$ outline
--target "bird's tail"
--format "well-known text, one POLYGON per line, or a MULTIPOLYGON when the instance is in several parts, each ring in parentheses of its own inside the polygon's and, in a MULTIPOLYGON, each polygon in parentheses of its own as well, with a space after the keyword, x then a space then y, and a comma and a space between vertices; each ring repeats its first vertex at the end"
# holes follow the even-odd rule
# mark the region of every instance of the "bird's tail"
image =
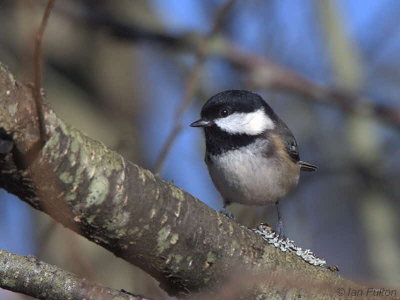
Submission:
POLYGON ((303 161, 299 161, 300 169, 302 171, 306 171, 310 172, 315 171, 317 170, 317 166, 311 164, 303 161))

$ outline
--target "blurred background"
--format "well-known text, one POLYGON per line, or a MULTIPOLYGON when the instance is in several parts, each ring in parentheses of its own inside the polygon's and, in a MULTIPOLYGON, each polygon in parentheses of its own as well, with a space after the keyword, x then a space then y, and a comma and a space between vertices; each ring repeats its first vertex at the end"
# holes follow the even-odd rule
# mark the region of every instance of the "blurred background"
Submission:
MULTIPOLYGON (((204 143, 202 131, 187 126, 198 117, 202 104, 212 95, 225 89, 247 89, 260 93, 292 130, 299 144, 301 159, 319 165, 318 173, 303 173, 299 187, 283 201, 281 207, 287 236, 304 248, 309 248, 330 265, 337 265, 343 276, 374 286, 400 287, 400 99, 400 1, 352 0, 272 0, 268 1, 172 0, 57 0, 46 31, 44 42, 44 87, 49 101, 57 113, 69 123, 121 153, 126 158, 159 174, 197 197, 213 208, 220 209, 223 202, 212 184, 203 161, 204 143)), ((22 255, 31 254, 74 273, 109 286, 160 299, 169 299, 150 276, 73 233, 0 189, 0 248, 22 255)), ((21 82, 33 82, 33 39, 47 2, 36 0, 0 0, 0 61, 8 66, 21 82)), ((275 208, 245 208, 235 204, 231 208, 239 222, 250 227, 262 221, 275 225, 275 208)), ((0 290, 0 299, 28 299, 17 294, 0 290)))

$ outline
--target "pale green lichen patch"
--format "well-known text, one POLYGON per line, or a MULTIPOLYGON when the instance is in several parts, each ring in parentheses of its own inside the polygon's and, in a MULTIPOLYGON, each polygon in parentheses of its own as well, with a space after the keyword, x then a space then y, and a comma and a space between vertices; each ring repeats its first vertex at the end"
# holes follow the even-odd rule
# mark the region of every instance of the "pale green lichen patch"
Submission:
POLYGON ((216 257, 214 253, 212 252, 208 252, 207 257, 207 262, 212 263, 214 263, 216 261, 216 257))
POLYGON ((168 225, 164 227, 158 232, 157 244, 157 248, 160 254, 166 250, 170 247, 172 243, 171 242, 172 236, 174 236, 174 234, 171 235, 171 227, 168 225))
POLYGON ((14 287, 17 285, 17 280, 16 280, 9 278, 3 278, 5 279, 0 279, 0 283, 1 282, 3 286, 14 287))
MULTIPOLYGON (((87 169, 89 165, 92 170, 93 168, 89 163, 89 155, 86 149, 81 145, 80 146, 79 155, 80 156, 75 159, 78 159, 81 166, 85 166, 87 169)), ((77 140, 79 141, 80 140, 77 136, 77 140)))
POLYGON ((107 230, 115 235, 115 237, 119 237, 126 236, 127 229, 126 226, 128 222, 130 217, 130 213, 127 211, 122 211, 114 216, 112 220, 108 225, 107 223, 107 230))
POLYGON ((138 167, 137 166, 138 172, 138 177, 144 185, 145 182, 146 184, 146 177, 143 171, 143 169, 142 169, 138 167))
POLYGON ((134 227, 130 229, 129 228, 128 233, 129 235, 133 235, 137 233, 139 231, 139 227, 134 227))
POLYGON ((217 258, 215 254, 213 252, 209 252, 208 251, 206 260, 204 264, 204 269, 206 269, 212 266, 215 262, 217 258))
POLYGON ((76 200, 76 195, 77 197, 76 193, 70 193, 65 196, 65 201, 67 202, 71 202, 76 200))
POLYGON ((155 179, 154 174, 150 171, 146 169, 143 169, 139 167, 137 167, 138 175, 139 178, 142 182, 144 184, 149 180, 150 180, 154 181, 155 179))
POLYGON ((73 177, 70 173, 66 172, 62 172, 64 173, 61 173, 59 177, 62 182, 66 184, 69 184, 73 182, 73 177))
POLYGON ((100 205, 106 198, 108 194, 109 190, 109 182, 107 178, 99 174, 99 175, 93 178, 88 188, 88 193, 86 201, 86 206, 89 207, 93 205, 100 205))
POLYGON ((50 138, 46 143, 46 144, 43 151, 51 158, 57 158, 59 154, 59 150, 56 148, 59 147, 60 141, 60 133, 56 131, 50 138))
POLYGON ((97 216, 97 214, 95 213, 91 215, 86 217, 86 221, 88 224, 92 224, 96 218, 97 216))
POLYGON ((178 264, 183 260, 183 256, 182 256, 178 254, 179 255, 175 255, 174 257, 177 264, 178 264))
POLYGON ((167 216, 166 214, 162 216, 161 219, 161 223, 160 221, 161 225, 163 225, 167 222, 168 218, 168 214, 167 216))
POLYGON ((182 203, 182 201, 179 201, 177 205, 177 208, 175 212, 174 213, 176 217, 179 217, 180 215, 182 203))
POLYGON ((69 159, 71 166, 76 166, 74 170, 75 173, 73 177, 72 189, 75 190, 80 186, 83 181, 84 183, 85 178, 83 177, 87 176, 87 172, 86 165, 85 165, 81 163, 75 164, 77 163, 76 159, 76 155, 70 155, 69 159))
POLYGON ((11 84, 15 86, 16 82, 16 81, 12 73, 7 71, 6 71, 8 74, 9 79, 11 83, 11 84))
POLYGON ((153 180, 155 180, 155 176, 154 175, 150 170, 144 169, 143 171, 144 173, 147 177, 147 179, 155 181, 153 180))
POLYGON ((228 255, 233 256, 236 250, 240 248, 240 244, 235 240, 232 240, 232 246, 231 246, 229 251, 227 253, 228 255))
POLYGON ((85 136, 81 132, 76 132, 76 134, 82 142, 81 149, 88 155, 90 160, 90 164, 98 166, 99 165, 103 166, 103 171, 106 176, 113 174, 111 172, 123 170, 124 166, 123 158, 118 154, 112 151, 108 150, 104 144, 97 141, 91 139, 85 136))
POLYGON ((154 188, 153 192, 154 196, 154 199, 158 199, 160 195, 160 190, 158 188, 154 188))
MULTIPOLYGON (((123 159, 120 155, 112 151, 105 151, 102 158, 101 158, 103 165, 107 166, 104 170, 106 176, 111 176, 114 172, 118 172, 123 170, 125 166, 123 159)), ((106 149, 104 145, 102 145, 105 149, 106 149)))
POLYGON ((94 176, 93 167, 96 167, 96 171, 97 173, 100 169, 104 176, 108 177, 114 173, 112 172, 123 170, 125 166, 123 158, 118 154, 112 151, 108 150, 106 146, 102 143, 89 138, 79 131, 74 129, 67 129, 65 124, 61 130, 68 130, 68 134, 71 140, 70 150, 70 156, 79 153, 79 158, 74 156, 74 159, 79 159, 79 164, 87 167, 89 177, 94 176))
POLYGON ((69 136, 73 134, 74 130, 60 119, 56 116, 54 112, 50 112, 47 116, 47 122, 50 126, 50 130, 53 131, 56 129, 56 128, 61 130, 62 134, 69 136))
POLYGON ((115 224, 111 223, 110 222, 107 226, 107 229, 108 231, 114 238, 119 239, 125 236, 126 236, 126 228, 122 227, 123 228, 115 226, 115 224))
POLYGON ((8 105, 8 111, 11 116, 14 116, 15 115, 17 111, 18 103, 14 103, 16 104, 12 104, 8 105))
POLYGON ((172 195, 174 198, 180 201, 183 201, 184 199, 184 192, 175 186, 173 185, 171 185, 170 188, 172 195))
POLYGON ((169 256, 168 254, 166 261, 165 259, 165 264, 168 265, 171 270, 175 272, 179 272, 179 270, 183 267, 180 263, 184 261, 184 257, 182 255, 178 254, 170 254, 169 256))
POLYGON ((179 234, 175 233, 171 235, 170 243, 173 245, 176 244, 179 239, 179 234))
POLYGON ((73 153, 77 153, 79 150, 79 143, 78 139, 73 139, 71 143, 70 148, 73 153))

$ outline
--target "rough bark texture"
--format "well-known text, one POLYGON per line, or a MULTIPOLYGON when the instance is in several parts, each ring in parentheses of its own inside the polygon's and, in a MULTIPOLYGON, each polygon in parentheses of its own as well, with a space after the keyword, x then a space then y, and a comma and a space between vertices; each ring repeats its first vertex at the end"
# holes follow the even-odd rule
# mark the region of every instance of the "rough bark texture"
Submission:
POLYGON ((170 183, 165 182, 148 171, 126 160, 100 143, 89 138, 60 120, 48 106, 44 107, 44 117, 48 139, 43 149, 36 149, 39 131, 30 89, 16 82, 10 73, 0 63, 0 117, 1 139, 14 142, 13 151, 0 154, 0 186, 36 208, 45 212, 61 223, 127 261, 140 267, 160 281, 164 289, 175 295, 198 292, 206 290, 233 287, 239 281, 251 290, 251 297, 258 295, 258 299, 272 299, 304 297, 331 299, 338 287, 344 288, 355 284, 326 269, 308 264, 292 253, 285 253, 267 244, 257 235, 208 207, 194 197, 170 183), (229 280, 234 284, 226 285, 229 280))
POLYGON ((57 299, 75 300, 82 299, 109 300, 142 300, 149 299, 112 289, 96 284, 87 281, 57 267, 40 261, 32 256, 20 256, 0 249, 0 286, 11 291, 18 292, 40 299, 48 300, 57 299))

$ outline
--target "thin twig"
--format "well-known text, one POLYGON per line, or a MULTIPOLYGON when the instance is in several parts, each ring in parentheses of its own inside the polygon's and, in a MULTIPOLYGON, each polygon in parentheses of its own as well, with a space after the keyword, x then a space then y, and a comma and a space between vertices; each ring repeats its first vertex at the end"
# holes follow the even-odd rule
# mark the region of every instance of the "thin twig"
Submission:
POLYGON ((223 47, 224 51, 218 54, 231 62, 234 66, 247 72, 250 78, 250 82, 255 88, 259 88, 283 91, 300 97, 307 101, 310 101, 326 105, 331 105, 339 107, 344 113, 362 114, 374 117, 392 126, 397 129, 400 129, 400 107, 388 106, 377 103, 366 97, 352 93, 343 89, 332 88, 319 84, 292 70, 258 56, 247 53, 243 51, 233 44, 226 42, 227 44, 223 47))
MULTIPOLYGON (((299 96, 306 100, 328 105, 338 106, 344 113, 366 113, 396 129, 400 129, 400 108, 395 106, 385 105, 366 97, 362 97, 358 95, 342 89, 328 87, 319 84, 294 71, 265 58, 252 53, 244 51, 223 37, 219 37, 218 48, 212 49, 208 48, 208 56, 216 56, 227 61, 235 67, 245 71, 247 75, 251 77, 250 82, 255 88, 273 89, 299 96)), ((203 36, 202 40, 187 38, 190 36, 200 38, 196 35, 172 35, 162 31, 149 31, 137 26, 128 25, 113 17, 106 14, 94 17, 89 14, 85 17, 85 22, 89 22, 97 31, 106 27, 109 29, 107 32, 117 38, 136 42, 139 40, 145 40, 159 43, 167 47, 172 47, 177 50, 182 51, 191 51, 196 47, 197 43, 205 44, 203 36)), ((183 101, 180 108, 177 112, 178 115, 184 112, 188 102, 183 101)), ((62 15, 79 20, 83 18, 70 13, 62 15)))
MULTIPOLYGON (((50 15, 55 4, 55 0, 49 0, 48 2, 38 30, 35 35, 34 54, 34 83, 33 92, 37 115, 38 119, 40 136, 39 137, 39 149, 34 150, 40 150, 44 145, 47 139, 43 110, 42 91, 43 63, 43 56, 42 43, 44 34, 50 15)), ((51 234, 55 227, 55 223, 49 226, 47 234, 51 234)), ((51 205, 44 204, 44 207, 49 210, 55 210, 51 205)), ((79 231, 79 226, 73 225, 78 233, 79 231)), ((71 213, 66 206, 64 208, 66 212, 71 213)), ((41 246, 40 251, 43 251, 45 246, 41 246)), ((46 243, 45 239, 43 242, 46 243)))
POLYGON ((171 147, 172 147, 173 143, 183 128, 183 125, 179 123, 173 129, 170 133, 158 157, 155 168, 155 173, 159 173, 171 147))
POLYGON ((49 0, 48 2, 39 28, 35 35, 34 56, 34 86, 33 91, 36 107, 39 125, 40 135, 40 141, 42 147, 46 140, 46 132, 44 122, 42 96, 42 74, 43 62, 42 43, 43 37, 48 21, 50 15, 55 3, 55 0, 49 0))
POLYGON ((208 54, 210 41, 213 39, 220 29, 223 23, 225 16, 236 0, 228 0, 217 12, 212 28, 203 41, 197 48, 196 61, 195 65, 192 68, 188 76, 184 96, 176 112, 173 127, 162 148, 155 164, 154 171, 157 175, 161 170, 166 158, 174 142, 181 132, 184 127, 182 124, 182 116, 193 100, 197 90, 201 73, 208 54))

